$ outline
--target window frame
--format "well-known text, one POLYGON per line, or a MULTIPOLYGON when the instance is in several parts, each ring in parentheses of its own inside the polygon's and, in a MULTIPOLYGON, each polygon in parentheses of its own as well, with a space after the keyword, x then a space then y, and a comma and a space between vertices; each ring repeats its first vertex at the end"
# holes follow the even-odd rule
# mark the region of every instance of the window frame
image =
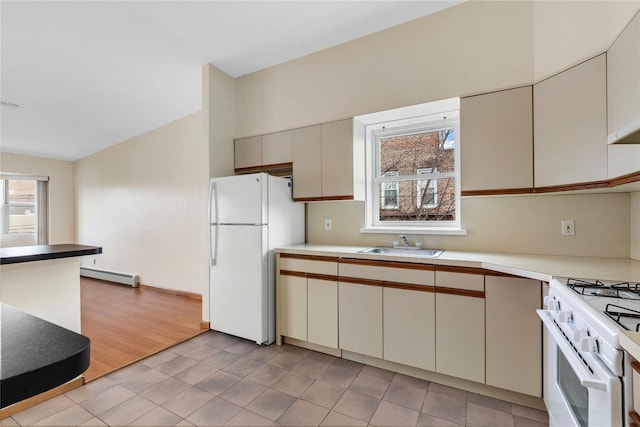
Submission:
POLYGON ((354 118, 362 127, 362 133, 365 144, 365 171, 366 179, 365 226, 359 230, 363 233, 395 233, 467 235, 467 231, 461 228, 460 161, 460 130, 459 97, 447 100, 373 114, 354 118), (380 138, 435 131, 453 127, 456 137, 454 149, 454 172, 430 174, 431 178, 445 178, 450 177, 455 179, 455 221, 380 221, 380 199, 377 188, 384 181, 425 180, 425 174, 418 174, 411 176, 403 176, 386 179, 377 175, 380 162, 379 143, 380 138))
MULTIPOLYGON (((425 178, 427 179, 417 180, 417 195, 416 205, 420 208, 425 208, 430 209, 438 207, 438 178, 430 177, 425 178), (428 203, 424 206, 421 202, 422 198, 422 183, 427 180, 427 183, 424 187, 424 189, 432 189, 434 195, 433 199, 433 203, 428 203)), ((433 173, 437 173, 437 168, 418 168, 416 172, 417 175, 432 175, 433 173)))

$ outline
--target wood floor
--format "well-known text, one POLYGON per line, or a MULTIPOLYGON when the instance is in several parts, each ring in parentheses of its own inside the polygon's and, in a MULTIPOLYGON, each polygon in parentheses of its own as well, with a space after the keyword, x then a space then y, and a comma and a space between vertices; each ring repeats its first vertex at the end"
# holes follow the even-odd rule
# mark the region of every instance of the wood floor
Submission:
POLYGON ((200 328, 201 314, 201 301, 193 298, 168 294, 146 288, 140 289, 89 278, 81 277, 81 323, 82 333, 91 339, 91 363, 89 368, 84 374, 85 380, 89 381, 190 338, 202 332, 200 328))

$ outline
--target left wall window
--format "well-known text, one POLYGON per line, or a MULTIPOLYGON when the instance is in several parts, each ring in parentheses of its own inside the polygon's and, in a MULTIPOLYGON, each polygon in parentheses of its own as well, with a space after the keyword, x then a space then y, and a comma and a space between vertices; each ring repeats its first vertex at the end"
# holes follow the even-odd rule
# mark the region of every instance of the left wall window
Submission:
POLYGON ((0 174, 0 247, 39 245, 48 243, 48 217, 47 213, 48 185, 48 178, 17 175, 11 174, 0 174))

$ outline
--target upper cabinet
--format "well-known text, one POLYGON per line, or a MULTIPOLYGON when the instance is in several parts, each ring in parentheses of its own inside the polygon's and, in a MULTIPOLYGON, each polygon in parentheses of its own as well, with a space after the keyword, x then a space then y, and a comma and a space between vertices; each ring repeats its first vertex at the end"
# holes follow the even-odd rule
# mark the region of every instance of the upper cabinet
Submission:
POLYGON ((518 88, 463 98, 460 105, 461 113, 461 133, 463 140, 461 147, 461 182, 463 195, 478 193, 507 193, 530 192, 533 188, 533 137, 532 86, 518 88))
POLYGON ((293 173, 293 194, 294 200, 306 199, 320 196, 322 192, 322 167, 321 163, 322 155, 322 140, 321 125, 307 127, 293 130, 293 158, 294 162, 293 173))
POLYGON ((602 54, 585 62, 534 85, 533 93, 534 103, 534 181, 536 189, 545 187, 568 186, 607 179, 607 146, 606 142, 607 122, 606 81, 606 55, 602 54))
POLYGON ((262 165, 262 137, 260 136, 238 139, 234 141, 234 157, 235 161, 234 164, 236 171, 243 169, 256 167, 262 165))
POLYGON ((266 171, 282 169, 291 169, 293 132, 289 130, 265 135, 238 139, 234 140, 235 167, 235 171, 242 173, 260 171, 266 171))
POLYGON ((348 200, 355 200, 354 177, 354 150, 353 123, 352 119, 349 119, 293 130, 293 196, 296 201, 348 200))
POLYGON ((611 46, 607 54, 608 141, 610 143, 640 143, 640 14, 636 14, 635 18, 630 23, 611 46))

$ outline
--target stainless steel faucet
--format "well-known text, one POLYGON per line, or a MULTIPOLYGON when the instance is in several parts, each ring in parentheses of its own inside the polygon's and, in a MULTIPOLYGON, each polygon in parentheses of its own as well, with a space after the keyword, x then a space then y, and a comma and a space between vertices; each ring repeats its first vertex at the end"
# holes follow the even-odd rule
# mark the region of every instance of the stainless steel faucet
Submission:
POLYGON ((399 235, 399 237, 402 241, 405 244, 403 245, 407 247, 409 246, 409 242, 405 235, 399 235))

